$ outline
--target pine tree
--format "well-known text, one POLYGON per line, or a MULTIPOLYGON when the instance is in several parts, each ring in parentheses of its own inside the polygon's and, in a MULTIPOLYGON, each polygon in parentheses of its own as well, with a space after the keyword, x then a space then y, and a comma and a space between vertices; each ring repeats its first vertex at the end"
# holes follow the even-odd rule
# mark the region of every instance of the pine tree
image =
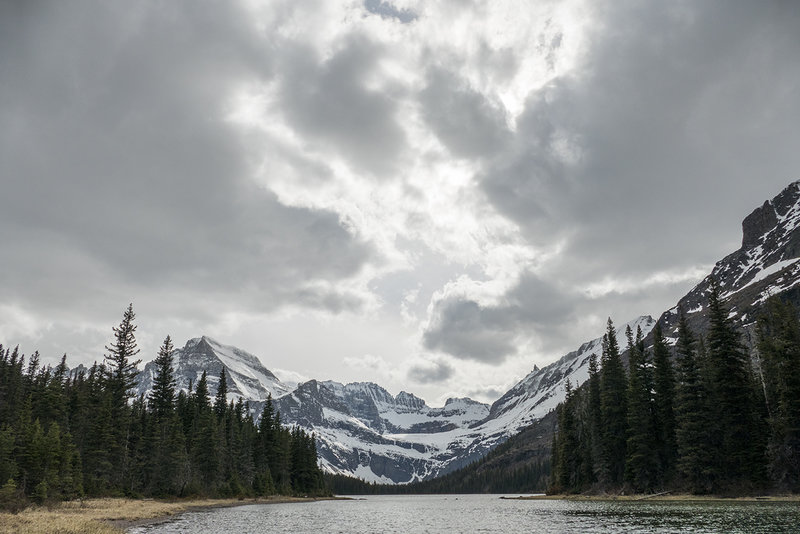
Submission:
POLYGON ((672 478, 674 473, 676 457, 675 417, 674 412, 675 394, 674 396, 675 380, 668 348, 665 341, 660 323, 656 323, 653 332, 653 358, 654 372, 653 391, 656 427, 656 443, 659 465, 661 482, 669 482, 672 478))
POLYGON ((601 478, 602 450, 602 431, 600 379, 597 354, 592 353, 589 358, 588 397, 588 414, 589 436, 590 442, 589 447, 592 472, 590 483, 594 483, 601 478))
POLYGON ((165 339, 154 362, 156 367, 152 390, 149 398, 150 408, 154 415, 159 419, 164 419, 171 415, 173 410, 175 398, 176 381, 173 369, 173 353, 174 349, 169 334, 165 339))
POLYGON ((135 384, 138 373, 137 366, 142 360, 131 361, 133 357, 139 352, 135 338, 136 327, 133 322, 135 317, 131 303, 124 313, 119 327, 113 327, 115 341, 106 347, 107 354, 106 382, 108 386, 111 400, 112 440, 110 444, 110 458, 112 466, 112 472, 113 484, 119 487, 128 476, 130 453, 128 448, 130 415, 128 403, 133 397, 132 390, 135 384))
POLYGON ((696 348, 698 343, 688 325, 685 315, 681 311, 679 319, 677 348, 678 358, 678 384, 675 408, 676 420, 677 471, 683 483, 693 493, 707 493, 711 488, 710 472, 711 460, 709 445, 708 427, 709 423, 708 394, 701 372, 701 367, 698 362, 699 356, 696 348))
POLYGON ((219 472, 219 442, 217 434, 217 425, 208 395, 207 378, 205 370, 197 384, 194 395, 196 414, 194 421, 193 444, 193 461, 197 468, 199 476, 199 481, 206 493, 216 492, 219 472))
POLYGON ((749 357, 730 318, 729 313, 720 300, 717 282, 712 280, 709 301, 709 317, 710 323, 707 340, 708 363, 711 375, 710 397, 714 412, 712 421, 715 437, 718 441, 716 473, 722 485, 715 489, 724 490, 735 485, 751 485, 759 479, 763 472, 763 445, 760 441, 758 431, 761 425, 755 404, 754 393, 755 389, 749 357))
POLYGON ((607 331, 603 339, 603 355, 600 385, 603 453, 601 479, 604 485, 617 486, 621 485, 623 480, 626 453, 627 405, 627 379, 620 355, 613 323, 609 317, 607 331))
POLYGON ((219 382, 216 394, 214 406, 214 411, 218 419, 224 418, 226 412, 227 402, 227 394, 228 390, 227 385, 227 381, 225 367, 223 366, 220 371, 219 382))
MULTIPOLYGON (((654 422, 646 356, 640 343, 634 343, 632 332, 628 326, 626 333, 628 340, 629 366, 629 375, 627 395, 628 402, 627 421, 628 422, 626 451, 625 478, 635 491, 642 492, 651 490, 655 487, 657 475, 656 463, 657 459, 654 436, 654 422)), ((641 330, 638 337, 641 339, 641 330)))
POLYGON ((195 408, 196 408, 197 412, 207 411, 210 407, 210 402, 207 381, 207 375, 204 370, 195 387, 195 391, 193 396, 195 408))
POLYGON ((778 297, 772 297, 767 304, 766 311, 758 320, 758 348, 761 355, 764 380, 764 390, 770 415, 769 419, 770 435, 768 445, 769 468, 771 476, 779 488, 796 492, 800 491, 800 322, 795 308, 791 305, 783 302, 778 297))
POLYGON ((106 356, 107 368, 107 380, 112 393, 112 402, 115 411, 119 411, 133 396, 131 392, 136 383, 136 378, 138 374, 137 366, 141 363, 141 359, 133 362, 132 358, 139 353, 135 337, 136 326, 134 324, 135 315, 131 303, 124 313, 119 327, 112 327, 115 339, 111 345, 105 346, 109 354, 106 356))
POLYGON ((579 442, 577 432, 577 426, 575 410, 575 400, 570 381, 566 381, 565 388, 566 394, 564 402, 558 406, 558 426, 556 446, 557 450, 557 462, 555 466, 557 489, 562 492, 573 492, 578 490, 579 461, 579 442))

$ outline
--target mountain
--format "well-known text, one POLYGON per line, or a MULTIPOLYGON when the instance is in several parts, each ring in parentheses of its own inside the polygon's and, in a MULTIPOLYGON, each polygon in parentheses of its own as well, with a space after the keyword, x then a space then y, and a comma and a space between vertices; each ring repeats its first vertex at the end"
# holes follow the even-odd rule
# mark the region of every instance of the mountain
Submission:
MULTIPOLYGON (((210 390, 214 395, 222 368, 226 370, 229 400, 241 398, 252 401, 263 401, 270 395, 277 397, 288 393, 292 390, 280 381, 273 373, 266 369, 256 356, 235 347, 222 344, 205 336, 198 338, 190 339, 183 348, 175 349, 173 369, 175 373, 178 389, 189 391, 190 384, 195 384, 205 370, 210 390)), ((147 395, 152 388, 156 367, 154 362, 148 362, 138 377, 136 393, 147 395)))
MULTIPOLYGON (((592 340, 550 365, 533 371, 491 406, 466 398, 451 398, 441 407, 429 407, 423 399, 403 391, 394 396, 377 384, 367 382, 346 384, 330 381, 309 380, 290 390, 252 354, 204 336, 192 339, 174 353, 174 369, 179 389, 186 391, 206 370, 210 393, 215 394, 221 368, 227 369, 229 400, 241 398, 249 401, 252 412, 259 416, 267 396, 271 394, 285 424, 296 425, 317 435, 320 466, 328 472, 359 477, 371 482, 405 483, 430 479, 455 470, 483 457, 486 453, 550 411, 563 399, 565 382, 568 378, 576 385, 586 380, 589 355, 600 352, 601 338, 592 340)), ((148 395, 156 368, 151 361, 140 375, 136 393, 148 395)), ((634 329, 639 325, 646 334, 654 323, 651 317, 642 317, 628 324, 634 329)), ((622 325, 619 330, 621 336, 627 325, 622 325)))
MULTIPOLYGON (((404 483, 430 479, 468 465, 549 412, 563 399, 566 379, 578 386, 588 377, 588 360, 591 354, 600 354, 601 337, 587 342, 554 363, 540 369, 536 369, 490 406, 467 398, 451 398, 441 407, 430 407, 419 397, 403 391, 394 396, 380 386, 369 382, 342 384, 337 382, 312 380, 300 384, 292 391, 267 370, 255 356, 234 347, 224 345, 207 337, 189 340, 184 347, 176 350, 174 367, 179 388, 187 390, 206 369, 211 395, 216 392, 219 373, 224 365, 229 379, 229 399, 242 398, 249 401, 253 414, 260 414, 268 394, 272 394, 275 406, 285 424, 295 425, 316 434, 320 465, 328 472, 359 477, 371 482, 404 483)), ((155 370, 153 363, 148 363, 140 377, 138 392, 146 394, 150 390, 155 370)), ((626 326, 641 327, 646 335, 655 323, 651 317, 642 317, 619 327, 619 336, 623 335, 626 326)))
POLYGON ((711 273, 679 300, 676 306, 663 313, 659 319, 666 335, 676 337, 679 310, 683 310, 693 331, 704 332, 707 326, 705 315, 712 278, 716 279, 719 285, 721 296, 731 313, 743 327, 747 338, 760 308, 769 296, 780 294, 796 304, 800 303, 800 209, 800 180, 792 183, 774 198, 765 202, 742 221, 742 243, 739 249, 717 262, 711 273))
MULTIPOLYGON (((741 247, 718 262, 710 273, 659 318, 668 341, 674 344, 680 310, 685 312, 691 328, 695 333, 704 335, 709 327, 706 313, 712 280, 716 280, 725 306, 730 309, 730 316, 740 327, 744 341, 754 344, 753 326, 766 300, 775 295, 800 307, 800 182, 794 182, 774 198, 766 202, 745 218, 742 224, 743 237, 741 247)), ((549 460, 549 448, 541 449, 542 444, 551 442, 554 429, 554 417, 551 411, 486 456, 485 460, 472 464, 441 479, 442 491, 453 492, 488 491, 487 481, 496 481, 513 474, 509 466, 513 466, 514 472, 533 471, 549 460)), ((532 392, 531 398, 548 399, 540 403, 550 405, 561 398, 550 374, 562 384, 567 377, 574 383, 582 383, 586 377, 586 357, 568 355, 543 370, 536 370, 493 404, 490 415, 517 402, 533 402, 520 391, 523 387, 532 392)), ((517 486, 505 486, 503 491, 543 491, 546 481, 538 477, 539 487, 528 487, 525 480, 517 486)), ((417 487, 435 490, 439 481, 432 481, 434 485, 424 484, 417 487)), ((586 356, 600 347, 596 346, 578 351, 586 356)), ((641 317, 645 321, 648 331, 656 324, 641 317)))
POLYGON ((299 385, 294 392, 275 400, 275 406, 280 412, 284 422, 297 425, 316 434, 321 467, 330 472, 355 476, 371 481, 387 483, 408 482, 435 476, 464 456, 475 458, 484 452, 476 436, 465 443, 458 439, 473 433, 469 428, 487 417, 490 406, 465 398, 449 399, 442 408, 430 408, 422 399, 402 391, 395 397, 378 385, 371 383, 353 383, 345 385, 336 382, 312 380, 299 385))
MULTIPOLYGON (((517 427, 525 427, 552 410, 564 399, 566 381, 570 380, 573 387, 577 387, 588 379, 589 360, 592 354, 596 355, 599 361, 602 353, 602 336, 581 345, 577 350, 569 353, 553 363, 541 369, 536 368, 495 402, 490 409, 489 419, 503 422, 514 418, 517 427)), ((617 339, 624 340, 626 328, 630 327, 634 334, 640 327, 645 337, 655 325, 655 320, 649 316, 642 316, 616 328, 617 339)))
MULTIPOLYGON (((328 381, 310 380, 291 390, 261 364, 256 356, 203 337, 190 340, 183 349, 177 350, 175 367, 180 388, 185 389, 207 369, 211 393, 215 392, 220 369, 224 366, 229 376, 229 398, 242 397, 250 401, 253 412, 258 415, 268 394, 272 395, 285 424, 297 425, 316 434, 321 467, 332 473, 352 475, 371 482, 402 483, 426 480, 452 472, 477 460, 524 429, 537 427, 536 436, 546 441, 552 427, 541 422, 563 399, 566 380, 577 386, 587 380, 589 356, 601 354, 601 337, 587 342, 550 365, 535 369, 490 406, 468 399, 449 399, 442 408, 431 408, 421 399, 405 391, 394 396, 378 385, 370 382, 346 384, 328 381)), ((687 313, 691 327, 698 333, 705 332, 705 311, 712 276, 718 281, 727 305, 744 329, 746 337, 760 307, 769 295, 778 294, 800 304, 800 182, 796 182, 744 218, 742 247, 718 262, 710 274, 659 318, 666 335, 674 341, 679 308, 687 313)), ((623 340, 626 326, 649 333, 655 325, 653 318, 645 315, 617 328, 618 339, 623 340)), ((154 369, 152 363, 146 366, 138 390, 145 393, 151 386, 154 369)), ((515 455, 513 447, 505 447, 503 454, 515 455)))

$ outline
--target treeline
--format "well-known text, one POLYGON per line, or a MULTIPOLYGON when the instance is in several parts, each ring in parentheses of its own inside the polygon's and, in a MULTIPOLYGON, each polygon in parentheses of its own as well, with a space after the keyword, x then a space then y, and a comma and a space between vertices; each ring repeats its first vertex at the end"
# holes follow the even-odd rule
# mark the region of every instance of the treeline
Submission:
POLYGON ((159 351, 152 393, 146 398, 132 395, 137 372, 134 313, 130 305, 115 332, 104 363, 69 374, 65 356, 57 367, 41 366, 37 352, 27 359, 17 349, 0 348, 0 505, 15 507, 29 499, 40 502, 90 496, 260 496, 274 494, 318 494, 326 492, 318 465, 315 438, 299 429, 284 428, 269 398, 256 425, 247 402, 227 402, 227 379, 223 368, 215 398, 210 399, 205 371, 190 392, 178 391, 172 369, 173 347, 168 335, 159 351))
POLYGON ((652 348, 646 351, 642 333, 627 331, 628 371, 624 366, 611 319, 603 341, 603 351, 599 369, 596 356, 591 359, 588 381, 575 391, 567 383, 567 399, 557 408, 558 428, 552 447, 553 471, 548 492, 557 493, 612 491, 642 492, 685 491, 697 494, 740 494, 766 490, 800 492, 800 322, 795 307, 773 296, 756 324, 757 356, 753 361, 720 297, 717 285, 712 283, 707 314, 709 326, 704 339, 692 332, 681 312, 674 360, 659 324, 653 329, 652 348))

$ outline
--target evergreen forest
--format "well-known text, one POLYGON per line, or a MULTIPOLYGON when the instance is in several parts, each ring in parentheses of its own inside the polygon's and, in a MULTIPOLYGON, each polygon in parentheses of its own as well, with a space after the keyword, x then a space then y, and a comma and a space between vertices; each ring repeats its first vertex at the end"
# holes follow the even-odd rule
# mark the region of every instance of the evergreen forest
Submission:
POLYGON ((221 496, 236 497, 278 494, 317 495, 326 493, 322 474, 318 467, 315 438, 297 428, 285 428, 269 399, 256 423, 247 402, 227 402, 227 380, 223 368, 215 398, 210 398, 205 371, 189 391, 177 391, 172 365, 173 345, 168 335, 159 351, 153 390, 147 398, 132 395, 138 371, 135 315, 130 305, 115 332, 103 363, 69 373, 65 355, 56 367, 40 365, 38 352, 26 358, 18 350, 0 347, 0 507, 16 508, 30 500, 38 502, 75 499, 85 496, 221 496))
POLYGON ((736 495, 760 492, 800 492, 800 323, 796 307, 775 297, 769 299, 755 325, 756 341, 752 355, 719 295, 717 284, 712 282, 707 312, 708 328, 702 337, 691 331, 681 310, 677 339, 667 341, 658 323, 652 332, 652 345, 646 348, 641 332, 626 331, 627 348, 622 354, 611 319, 603 339, 602 357, 592 356, 589 379, 579 388, 573 390, 568 383, 566 399, 557 409, 557 428, 552 447, 550 493, 609 492, 646 493, 676 491, 698 494, 736 495), (627 369, 622 356, 628 355, 627 369))

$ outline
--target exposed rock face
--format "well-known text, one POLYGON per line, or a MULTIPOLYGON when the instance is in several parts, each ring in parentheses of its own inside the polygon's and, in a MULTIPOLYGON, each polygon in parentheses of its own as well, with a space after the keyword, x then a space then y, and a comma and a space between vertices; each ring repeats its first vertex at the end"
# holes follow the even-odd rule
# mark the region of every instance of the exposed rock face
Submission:
MULTIPOLYGON (((175 350, 173 369, 175 373, 178 388, 186 391, 199 380, 205 370, 211 394, 215 395, 222 367, 226 369, 229 399, 265 400, 270 394, 275 397, 288 393, 291 389, 284 384, 253 355, 235 347, 224 345, 210 338, 205 336, 189 340, 184 347, 175 350)), ((154 362, 148 362, 138 378, 137 394, 146 394, 151 390, 156 368, 154 362)))
POLYGON ((469 427, 487 417, 489 406, 469 399, 449 399, 443 408, 431 408, 421 399, 405 391, 393 396, 375 383, 352 383, 346 385, 331 381, 323 382, 312 380, 298 386, 292 393, 275 400, 275 405, 285 423, 296 424, 316 434, 321 465, 329 471, 359 476, 371 481, 394 482, 407 482, 435 476, 455 460, 465 448, 451 443, 456 437, 470 432, 469 427))
POLYGON ((718 262, 711 273, 678 302, 677 306, 663 313, 660 320, 667 336, 676 336, 679 310, 683 310, 693 331, 703 332, 707 326, 704 312, 707 306, 711 278, 716 279, 726 305, 747 330, 765 301, 772 294, 784 293, 790 300, 798 301, 798 285, 800 281, 800 228, 800 182, 794 182, 773 199, 766 202, 745 218, 742 224, 743 236, 741 248, 718 262))
MULTIPOLYGON (((346 384, 313 380, 298 385, 292 392, 252 355, 204 337, 190 340, 183 349, 176 350, 175 368, 180 388, 187 389, 206 369, 212 395, 215 391, 220 369, 224 366, 229 374, 229 396, 248 399, 255 415, 260 414, 266 397, 271 394, 285 424, 296 424, 316 434, 321 467, 331 472, 349 474, 370 481, 402 483, 442 475, 482 457, 491 449, 546 416, 563 399, 568 378, 575 387, 587 380, 590 355, 601 355, 601 337, 587 342, 552 364, 533 371, 490 406, 465 398, 449 399, 442 408, 429 408, 423 400, 405 391, 395 396, 376 384, 367 382, 346 384)), ((711 276, 717 279, 727 306, 746 329, 770 294, 780 294, 800 304, 800 182, 795 182, 744 219, 742 247, 718 262, 711 273, 659 319, 669 340, 674 340, 679 308, 684 310, 694 331, 705 332, 705 313, 711 276)), ((648 315, 618 327, 618 339, 624 339, 625 326, 640 327, 646 336, 656 324, 648 315)), ((151 386, 155 367, 150 362, 142 373, 139 392, 148 392, 151 386)))

